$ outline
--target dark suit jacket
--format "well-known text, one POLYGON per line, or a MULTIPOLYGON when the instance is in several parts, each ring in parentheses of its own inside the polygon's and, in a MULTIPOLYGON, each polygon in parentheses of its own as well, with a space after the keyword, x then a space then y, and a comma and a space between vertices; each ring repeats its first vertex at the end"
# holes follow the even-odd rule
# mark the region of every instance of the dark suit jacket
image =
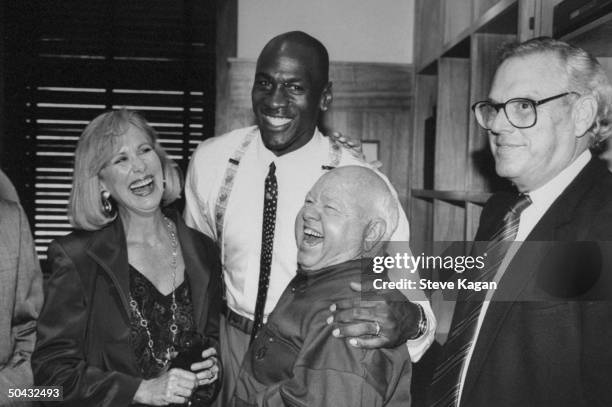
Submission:
MULTIPOLYGON (((612 304, 609 300, 612 292, 610 261, 612 237, 612 176, 602 162, 594 158, 579 174, 553 204, 533 229, 505 271, 484 319, 467 373, 460 406, 612 406, 612 304)), ((508 195, 499 194, 493 196, 483 210, 476 240, 488 240, 497 228, 508 207, 508 195)))
POLYGON ((34 346, 36 335, 36 322, 43 300, 42 277, 26 215, 18 203, 0 199, 0 405, 23 405, 16 399, 8 399, 8 389, 25 388, 32 385, 32 374, 30 359, 34 346))
MULTIPOLYGON (((141 380, 133 351, 130 346, 129 269, 125 236, 121 221, 117 219, 105 228, 94 232, 76 231, 55 241, 50 245, 48 255, 53 272, 46 287, 46 300, 39 320, 38 339, 32 361, 35 385, 62 385, 65 405, 118 407, 130 405, 141 380)), ((221 296, 220 277, 220 262, 216 247, 208 237, 186 226, 178 213, 167 213, 175 223, 184 258, 186 272, 190 282, 196 323, 199 331, 218 341, 221 296)))

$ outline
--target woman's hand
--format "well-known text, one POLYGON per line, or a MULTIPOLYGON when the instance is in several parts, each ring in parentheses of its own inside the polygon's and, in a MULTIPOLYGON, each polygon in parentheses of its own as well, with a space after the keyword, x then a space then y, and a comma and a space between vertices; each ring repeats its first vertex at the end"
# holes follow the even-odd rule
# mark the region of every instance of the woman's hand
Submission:
POLYGON ((197 379, 195 373, 180 369, 173 368, 154 379, 142 381, 139 386, 134 397, 135 402, 149 405, 162 406, 173 403, 180 404, 186 403, 193 391, 197 386, 197 379))
POLYGON ((202 357, 203 361, 192 364, 190 368, 193 372, 197 372, 196 376, 197 378, 197 387, 215 382, 218 378, 219 372, 219 368, 216 349, 211 347, 202 352, 202 357))

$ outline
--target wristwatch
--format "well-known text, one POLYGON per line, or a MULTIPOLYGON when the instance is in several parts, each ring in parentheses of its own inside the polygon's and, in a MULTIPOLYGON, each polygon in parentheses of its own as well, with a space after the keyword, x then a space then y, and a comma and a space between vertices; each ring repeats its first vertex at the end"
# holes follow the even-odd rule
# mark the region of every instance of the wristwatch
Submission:
POLYGON ((417 327, 417 332, 411 337, 407 339, 410 340, 414 340, 419 338, 423 335, 424 335, 427 329, 427 320, 425 312, 423 308, 420 304, 414 304, 418 307, 419 313, 419 321, 417 327))

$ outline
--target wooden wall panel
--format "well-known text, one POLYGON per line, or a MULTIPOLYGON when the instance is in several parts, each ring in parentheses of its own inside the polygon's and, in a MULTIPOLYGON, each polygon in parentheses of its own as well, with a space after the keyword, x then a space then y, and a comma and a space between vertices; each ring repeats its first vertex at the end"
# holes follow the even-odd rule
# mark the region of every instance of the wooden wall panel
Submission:
POLYGON ((538 24, 538 29, 536 32, 535 21, 535 17, 540 15, 539 0, 519 0, 518 20, 517 24, 518 40, 522 42, 527 40, 545 34, 537 34, 540 32, 539 21, 538 24), (533 17, 534 24, 529 23, 533 17))
POLYGON ((501 0, 474 0, 472 1, 473 5, 473 20, 476 20, 481 16, 488 10, 493 6, 501 0))
POLYGON ((465 30, 471 25, 473 19, 472 8, 472 0, 444 0, 444 44, 449 43, 455 39, 465 30))
MULTIPOLYGON (((321 128, 325 131, 336 130, 355 139, 379 140, 379 159, 383 165, 381 169, 389 178, 396 188, 405 207, 407 203, 408 194, 409 147, 412 116, 411 112, 413 95, 413 69, 411 65, 399 64, 332 62, 330 66, 330 79, 333 83, 333 102, 331 108, 321 119, 321 128)), ((255 60, 229 59, 228 98, 224 104, 218 105, 226 111, 219 111, 217 128, 227 131, 253 124, 254 120, 252 112, 250 94, 255 68, 255 60)))
MULTIPOLYGON (((424 181, 425 173, 425 149, 426 139, 425 128, 427 119, 434 116, 438 89, 437 77, 432 75, 416 75, 415 86, 415 100, 420 101, 414 105, 414 113, 413 134, 410 146, 411 158, 410 166, 409 189, 425 189, 424 181)), ((433 240, 433 230, 432 215, 433 205, 432 201, 411 197, 410 202, 410 209, 408 215, 411 222, 411 248, 418 254, 424 250, 423 244, 433 240)))
POLYGON ((356 139, 379 141, 379 159, 382 163, 382 170, 389 178, 395 187, 405 208, 407 207, 408 192, 409 146, 411 126, 413 90, 413 70, 411 65, 363 63, 331 62, 330 77, 333 83, 334 100, 331 109, 322 121, 322 127, 327 130, 336 130, 356 139))
MULTIPOLYGON (((438 103, 436 131, 434 186, 436 190, 463 190, 465 183, 465 173, 467 169, 466 148, 465 137, 468 126, 469 108, 466 103, 469 98, 470 61, 466 59, 452 58, 442 58, 439 62, 438 71, 439 83, 437 99, 438 103)), ((462 240, 464 236, 464 222, 465 208, 461 205, 437 200, 434 204, 434 226, 433 235, 434 241, 445 241, 462 240)))
POLYGON ((544 36, 552 36, 553 32, 553 11, 555 6, 563 0, 518 0, 519 9, 518 22, 518 40, 522 42, 535 37, 544 36), (533 18, 533 23, 530 22, 533 18))
POLYGON ((396 188, 404 204, 406 211, 408 211, 408 206, 410 194, 409 180, 410 176, 410 152, 411 144, 410 135, 412 127, 412 115, 400 113, 392 113, 392 127, 393 131, 392 135, 393 143, 389 143, 387 148, 390 150, 389 154, 388 167, 382 169, 389 173, 392 181, 396 188))
MULTIPOLYGON (((393 182, 394 167, 392 159, 392 151, 396 146, 394 122, 395 113, 391 112, 376 111, 360 113, 363 118, 361 129, 361 140, 380 140, 378 152, 379 160, 385 164, 383 169, 389 176, 393 182), (384 140, 388 140, 388 142, 381 142, 384 140)), ((403 194, 405 196, 405 192, 406 182, 402 182, 403 194)), ((407 159, 404 161, 407 170, 407 159)), ((395 188, 399 191, 400 185, 395 188)), ((406 158, 409 155, 405 154, 406 158)))
POLYGON ((233 58, 229 58, 227 62, 228 64, 228 73, 226 99, 221 103, 217 105, 217 120, 216 127, 218 130, 217 135, 219 135, 232 130, 250 125, 254 123, 254 117, 252 112, 250 95, 255 69, 255 61, 233 58))
POLYGON ((442 21, 441 17, 442 4, 442 0, 417 0, 415 6, 415 16, 419 16, 415 21, 415 40, 414 45, 415 61, 419 61, 418 67, 422 68, 425 64, 433 61, 442 49, 442 21))
MULTIPOLYGON (((467 106, 469 98, 470 61, 466 59, 450 58, 441 58, 438 63, 438 85, 434 185, 435 190, 463 190, 465 183, 465 174, 468 169, 468 163, 466 151, 466 131, 468 127, 469 107, 467 106)), ((462 241, 465 236, 465 217, 466 211, 464 203, 433 200, 433 241, 462 241)), ((436 339, 442 344, 446 339, 452 318, 454 307, 454 302, 445 300, 438 291, 431 299, 433 309, 438 321, 438 327, 436 331, 436 339)))
POLYGON ((215 79, 216 87, 216 95, 215 134, 222 134, 228 131, 223 115, 227 110, 229 78, 229 69, 228 58, 236 57, 237 53, 237 41, 238 9, 237 0, 216 0, 217 14, 216 37, 216 75, 215 79))

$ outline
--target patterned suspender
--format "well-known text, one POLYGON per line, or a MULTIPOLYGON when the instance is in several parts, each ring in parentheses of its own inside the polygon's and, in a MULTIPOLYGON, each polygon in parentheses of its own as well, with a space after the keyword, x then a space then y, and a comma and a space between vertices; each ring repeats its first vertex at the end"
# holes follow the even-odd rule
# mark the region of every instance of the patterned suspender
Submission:
POLYGON ((215 220, 217 236, 217 241, 220 246, 222 258, 223 260, 223 231, 226 208, 234 183, 236 173, 241 160, 250 144, 257 134, 257 127, 254 127, 251 131, 246 134, 239 147, 234 152, 228 161, 228 165, 224 174, 223 183, 219 191, 215 207, 215 220))

